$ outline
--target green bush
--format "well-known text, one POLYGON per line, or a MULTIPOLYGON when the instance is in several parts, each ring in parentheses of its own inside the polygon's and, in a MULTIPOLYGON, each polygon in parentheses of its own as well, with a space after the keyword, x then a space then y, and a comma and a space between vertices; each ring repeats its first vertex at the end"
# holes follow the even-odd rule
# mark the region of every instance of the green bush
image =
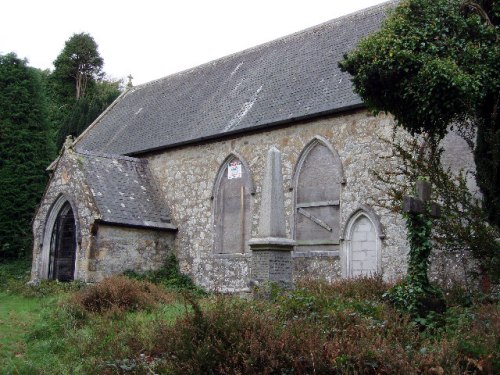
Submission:
POLYGON ((147 281, 156 284, 160 284, 170 289, 176 290, 178 291, 187 290, 195 294, 202 296, 206 294, 201 288, 195 285, 191 278, 180 271, 178 261, 175 254, 171 253, 167 258, 164 265, 157 270, 140 273, 131 270, 124 272, 124 276, 134 279, 147 281))

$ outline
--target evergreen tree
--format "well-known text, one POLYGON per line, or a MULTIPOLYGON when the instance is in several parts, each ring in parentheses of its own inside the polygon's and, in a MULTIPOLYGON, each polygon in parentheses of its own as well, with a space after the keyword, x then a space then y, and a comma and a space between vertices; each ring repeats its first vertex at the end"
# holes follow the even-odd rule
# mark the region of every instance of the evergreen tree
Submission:
POLYGON ((47 180, 45 169, 54 155, 54 149, 48 121, 46 100, 41 81, 41 72, 27 66, 27 61, 19 59, 14 53, 5 55, 0 55, 0 198, 2 203, 0 207, 0 259, 21 257, 30 253, 32 237, 31 225, 36 205, 40 200, 47 180))
POLYGON ((51 106, 50 120, 55 133, 56 145, 60 149, 68 135, 77 136, 97 118, 120 94, 120 81, 113 81, 105 78, 105 73, 101 70, 104 62, 98 51, 98 46, 92 36, 86 33, 73 34, 66 42, 65 46, 54 62, 55 69, 48 77, 51 106))
POLYGON ((482 192, 489 222, 500 228, 500 8, 500 2, 496 0, 405 0, 393 11, 380 31, 363 40, 354 51, 346 56, 339 66, 352 75, 355 90, 370 108, 376 111, 386 111, 393 114, 399 125, 413 134, 428 134, 435 141, 439 141, 447 132, 452 124, 465 133, 472 124, 478 134, 474 150, 477 174, 477 182, 482 192))
POLYGON ((64 48, 54 62, 55 69, 53 75, 55 80, 59 81, 60 94, 65 96, 69 94, 77 100, 85 96, 87 88, 93 85, 101 76, 104 62, 98 51, 98 46, 93 37, 86 33, 73 34, 66 42, 64 48))

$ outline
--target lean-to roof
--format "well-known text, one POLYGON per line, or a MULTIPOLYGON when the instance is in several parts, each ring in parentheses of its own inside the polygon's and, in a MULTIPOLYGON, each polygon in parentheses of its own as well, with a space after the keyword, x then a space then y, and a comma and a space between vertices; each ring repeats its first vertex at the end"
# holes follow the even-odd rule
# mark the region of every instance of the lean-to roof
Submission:
POLYGON ((85 152, 79 152, 78 154, 86 180, 91 190, 98 207, 101 222, 113 225, 122 225, 171 230, 176 229, 171 223, 170 215, 155 181, 150 172, 147 161, 131 157, 85 152))

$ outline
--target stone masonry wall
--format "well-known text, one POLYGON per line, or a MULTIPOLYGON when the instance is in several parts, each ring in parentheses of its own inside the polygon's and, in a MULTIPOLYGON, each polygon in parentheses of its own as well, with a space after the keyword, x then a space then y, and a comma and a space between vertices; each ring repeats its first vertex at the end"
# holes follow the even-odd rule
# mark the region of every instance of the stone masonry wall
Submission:
POLYGON ((51 177, 33 223, 34 244, 32 272, 31 276, 32 280, 44 278, 43 274, 47 272, 42 267, 42 251, 44 236, 47 230, 46 223, 52 206, 62 194, 70 202, 75 216, 76 224, 77 240, 75 274, 75 279, 85 281, 89 281, 90 276, 88 272, 89 251, 92 244, 91 225, 98 216, 96 205, 91 192, 87 185, 83 174, 81 170, 81 163, 75 153, 67 149, 60 158, 54 173, 51 177))
POLYGON ((36 280, 46 278, 47 266, 43 261, 42 253, 44 237, 53 228, 48 228, 46 224, 54 204, 62 195, 70 202, 75 216, 77 237, 75 272, 75 279, 87 282, 97 282, 104 278, 130 269, 140 272, 161 267, 173 246, 175 234, 170 232, 97 224, 96 220, 100 218, 98 210, 91 191, 81 170, 82 165, 79 155, 68 149, 63 153, 49 182, 33 223, 34 242, 33 261, 31 279, 36 280))
POLYGON ((174 244, 175 234, 171 232, 104 225, 100 225, 95 236, 93 250, 91 255, 90 268, 96 281, 112 275, 121 273, 127 270, 133 270, 137 272, 141 272, 157 269, 163 265, 167 257, 171 252, 174 244))
MULTIPOLYGON (((99 213, 91 191, 85 181, 79 156, 70 149, 64 151, 51 178, 33 223, 34 242, 32 279, 42 279, 47 272, 43 268, 42 251, 47 219, 55 202, 63 195, 72 205, 77 224, 77 249, 75 279, 92 282, 128 269, 143 271, 161 266, 170 251, 175 251, 180 261, 182 271, 191 275, 198 284, 206 288, 223 292, 247 292, 251 274, 252 258, 249 250, 242 254, 218 254, 214 253, 213 184, 221 164, 232 153, 238 154, 247 164, 255 183, 255 194, 251 196, 253 209, 251 238, 256 237, 261 200, 262 182, 267 152, 273 146, 281 150, 287 238, 293 238, 294 224, 294 195, 292 179, 295 166, 303 149, 318 136, 328 141, 338 153, 342 163, 345 180, 341 187, 340 204, 340 232, 341 242, 338 251, 325 251, 292 253, 294 280, 304 277, 316 277, 331 281, 345 274, 345 247, 343 241, 348 218, 360 208, 370 206, 380 219, 381 241, 380 269, 385 279, 397 279, 405 273, 407 252, 406 235, 402 218, 380 208, 377 203, 382 194, 376 187, 376 179, 371 171, 380 168, 380 163, 386 163, 391 151, 379 138, 391 138, 393 122, 390 116, 373 117, 363 110, 352 112, 226 139, 172 149, 145 156, 149 161, 149 167, 161 187, 164 200, 171 211, 173 222, 180 230, 176 234, 159 231, 105 225, 95 226, 99 213)), ((463 257, 458 257, 455 269, 463 268, 463 257)), ((432 273, 442 268, 437 261, 432 273)))
MULTIPOLYGON (((158 180, 175 223, 179 229, 176 242, 176 250, 181 263, 181 269, 193 276, 197 283, 208 288, 227 292, 246 291, 250 275, 251 254, 214 254, 214 235, 212 185, 221 164, 231 152, 236 152, 247 162, 255 181, 256 189, 253 208, 252 237, 256 235, 260 205, 262 181, 267 152, 272 145, 282 152, 287 237, 292 238, 293 224, 293 206, 292 173, 303 148, 317 136, 325 137, 338 152, 342 162, 346 182, 342 187, 340 208, 341 214, 340 233, 343 233, 347 218, 361 205, 374 203, 380 194, 374 187, 374 177, 369 170, 376 169, 381 157, 389 155, 390 150, 379 140, 380 136, 389 137, 392 130, 392 119, 385 116, 373 117, 363 110, 355 112, 296 124, 276 129, 193 146, 186 146, 147 156, 151 170, 158 180)), ((407 251, 403 221, 399 218, 374 206, 375 211, 381 219, 386 235, 382 245, 381 268, 385 279, 399 278, 406 270, 405 258, 407 251)), ((330 280, 339 277, 342 273, 340 257, 342 252, 342 244, 338 253, 310 255, 294 258, 294 277, 309 276, 321 277, 330 280)))

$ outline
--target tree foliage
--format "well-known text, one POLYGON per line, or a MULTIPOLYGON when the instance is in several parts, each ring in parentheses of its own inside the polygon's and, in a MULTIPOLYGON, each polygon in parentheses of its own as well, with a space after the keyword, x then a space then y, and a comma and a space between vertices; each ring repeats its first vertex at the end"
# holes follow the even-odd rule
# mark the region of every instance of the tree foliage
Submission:
MULTIPOLYGON (((444 149, 427 142, 423 141, 421 137, 404 140, 395 132, 393 139, 389 140, 384 140, 392 151, 390 156, 384 158, 375 174, 379 183, 378 189, 385 194, 385 199, 378 200, 379 205, 393 212, 400 212, 404 195, 413 195, 412 189, 413 183, 424 175, 432 185, 432 200, 439 203, 441 207, 441 214, 439 218, 432 221, 432 246, 435 251, 442 252, 460 257, 463 251, 468 251, 475 260, 480 274, 490 276, 493 282, 498 283, 500 279, 498 272, 500 265, 500 244, 497 240, 500 236, 500 231, 497 227, 490 225, 484 220, 486 216, 485 210, 479 203, 476 196, 469 190, 466 170, 459 173, 451 170, 443 165, 442 160, 444 149)), ((412 229, 413 222, 407 221, 410 243, 426 231, 427 222, 422 222, 420 233, 412 229)), ((410 254, 409 271, 415 268, 413 260, 417 259, 417 263, 425 264, 418 260, 419 254, 410 254)), ((416 253, 427 254, 431 244, 427 243, 416 253)), ((417 270, 420 275, 425 276, 427 271, 417 270)), ((428 262, 428 256, 420 258, 428 262)))
POLYGON ((390 15, 380 31, 363 40, 353 52, 347 55, 339 67, 351 74, 355 90, 372 110, 390 112, 399 124, 412 134, 428 133, 435 140, 441 139, 451 126, 466 127, 472 123, 477 131, 475 154, 478 184, 483 194, 489 221, 493 224, 500 225, 500 122, 498 114, 500 105, 500 3, 495 0, 471 1, 465 0, 405 0, 400 3, 390 15))
POLYGON ((27 66, 27 61, 19 59, 14 53, 0 56, 0 195, 2 204, 0 206, 0 258, 9 258, 22 256, 30 251, 31 239, 31 221, 37 204, 41 197, 46 181, 45 169, 54 155, 54 150, 50 135, 46 103, 39 72, 27 66))
POLYGON ((57 132, 56 143, 58 148, 62 147, 67 136, 71 136, 76 137, 82 133, 120 94, 120 88, 119 90, 120 81, 106 81, 104 80, 96 83, 92 90, 92 92, 79 100, 75 101, 69 111, 64 117, 57 132))
POLYGON ((37 205, 41 198, 47 178, 45 169, 56 154, 55 143, 61 147, 67 135, 78 136, 120 93, 120 81, 107 80, 102 72, 103 60, 98 53, 96 41, 89 35, 82 32, 71 37, 54 63, 55 71, 41 71, 28 67, 27 62, 18 58, 15 54, 0 55, 0 196, 2 203, 0 207, 0 259, 19 257, 29 254, 31 249, 31 222, 37 205))
POLYGON ((120 81, 114 81, 106 78, 102 69, 104 61, 98 51, 98 45, 90 34, 83 33, 72 35, 66 42, 64 48, 54 62, 55 69, 48 77, 52 110, 50 115, 55 134, 57 147, 61 148, 67 136, 77 136, 101 114, 120 94, 120 81))
POLYGON ((86 91, 89 84, 93 84, 100 76, 104 62, 98 51, 98 46, 92 36, 86 33, 75 34, 66 41, 64 48, 54 62, 55 69, 53 73, 54 80, 59 81, 60 94, 66 95, 72 91, 72 96, 77 100, 85 96, 86 91))

